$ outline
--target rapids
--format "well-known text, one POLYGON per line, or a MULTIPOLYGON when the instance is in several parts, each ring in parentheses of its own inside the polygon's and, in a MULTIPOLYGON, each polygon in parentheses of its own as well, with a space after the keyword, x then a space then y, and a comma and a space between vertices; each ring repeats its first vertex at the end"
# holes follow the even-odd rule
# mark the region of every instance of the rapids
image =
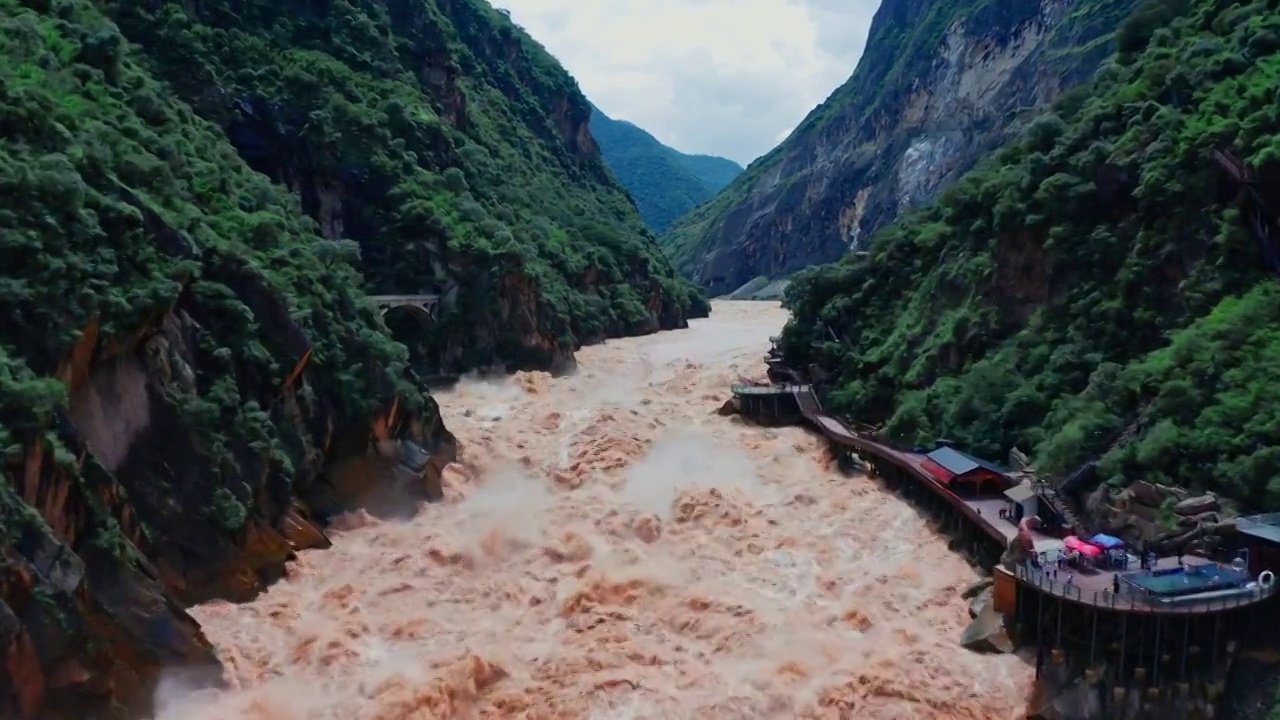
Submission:
POLYGON ((493 383, 466 383, 437 397, 465 455, 445 472, 446 502, 424 507, 412 522, 381 522, 363 514, 344 516, 332 527, 333 549, 302 552, 283 580, 249 604, 210 603, 193 609, 226 665, 230 690, 189 692, 178 677, 162 683, 160 720, 426 720, 436 718, 711 718, 1000 719, 1020 716, 1031 682, 1031 668, 1017 657, 974 655, 957 644, 969 617, 960 593, 977 575, 913 509, 868 478, 841 476, 818 439, 800 428, 762 429, 714 414, 735 379, 762 376, 762 357, 787 316, 775 303, 723 302, 687 330, 619 340, 579 351, 580 373, 560 379, 529 372, 493 383))

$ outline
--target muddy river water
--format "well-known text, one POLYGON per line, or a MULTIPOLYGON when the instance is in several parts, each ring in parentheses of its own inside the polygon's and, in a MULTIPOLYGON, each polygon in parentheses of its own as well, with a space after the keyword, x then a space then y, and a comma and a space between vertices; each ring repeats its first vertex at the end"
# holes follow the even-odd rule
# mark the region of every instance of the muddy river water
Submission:
POLYGON ((282 581, 249 604, 210 603, 193 609, 226 665, 231 690, 189 694, 174 680, 161 688, 162 720, 425 720, 438 718, 641 719, 854 718, 880 720, 1019 717, 1031 683, 1031 667, 1015 657, 975 655, 957 644, 969 617, 960 593, 977 575, 913 509, 870 479, 840 475, 818 439, 800 428, 763 429, 714 414, 737 378, 763 376, 762 357, 787 316, 775 303, 725 302, 687 329, 582 349, 579 374, 562 379, 530 372, 490 383, 468 383, 437 397, 465 456, 445 474, 447 502, 426 507, 410 522, 380 522, 362 514, 339 518, 332 549, 304 552, 282 581))

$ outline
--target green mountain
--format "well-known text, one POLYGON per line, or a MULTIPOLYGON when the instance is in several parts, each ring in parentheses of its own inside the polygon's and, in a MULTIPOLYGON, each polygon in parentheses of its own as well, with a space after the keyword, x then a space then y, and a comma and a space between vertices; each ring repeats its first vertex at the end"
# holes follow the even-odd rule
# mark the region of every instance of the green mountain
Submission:
POLYGON ((712 194, 719 192, 743 172, 742 166, 731 160, 722 157, 707 155, 681 153, 673 150, 677 155, 681 164, 707 187, 712 194))
POLYGON ((216 4, 195 15, 140 3, 111 2, 113 16, 155 69, 198 112, 221 126, 255 169, 294 188, 327 237, 341 235, 360 243, 368 288, 379 293, 438 292, 447 298, 439 321, 410 343, 436 369, 458 371, 499 361, 527 367, 564 367, 580 342, 682 326, 695 299, 658 250, 606 168, 587 128, 591 109, 572 78, 536 42, 483 0, 448 2, 401 0, 371 4, 348 0, 321 8, 302 1, 292 8, 264 0, 250 0, 229 9, 216 4))
POLYGON ((1265 0, 1150 0, 1118 30, 1119 51, 1089 85, 1071 93, 1029 126, 1026 134, 981 164, 927 208, 907 215, 871 237, 865 251, 797 276, 787 294, 795 316, 782 335, 786 357, 799 367, 814 362, 837 375, 831 405, 865 422, 884 422, 887 434, 909 443, 945 436, 982 454, 998 457, 1015 445, 1031 452, 1041 471, 1060 476, 1099 456, 1098 476, 1116 485, 1138 479, 1221 493, 1268 512, 1280 508, 1280 387, 1271 376, 1280 357, 1280 291, 1276 212, 1280 204, 1280 14, 1265 0), (1233 156, 1257 174, 1247 192, 1233 177, 1233 156))
POLYGON ((199 678, 217 681, 218 660, 184 605, 215 597, 243 601, 279 575, 297 548, 324 546, 323 516, 358 505, 382 512, 440 496, 439 471, 456 453, 434 402, 410 368, 437 374, 493 365, 564 369, 581 343, 677 326, 708 308, 701 294, 677 276, 601 159, 587 126, 591 108, 570 76, 504 15, 479 0, 148 2, 73 0, 0 0, 0 302, 0 717, 50 720, 146 714, 161 669, 200 668, 199 678), (439 317, 425 322, 402 309, 383 316, 366 294, 439 294, 439 317))
POLYGON ((629 192, 646 224, 655 233, 662 233, 674 220, 711 197, 742 172, 742 167, 728 159, 713 156, 685 154, 664 145, 647 132, 631 123, 610 118, 593 106, 590 124, 591 133, 598 143, 605 161, 619 182, 629 192))
POLYGON ((1111 35, 1138 0, 1063 0, 1052 4, 1019 0, 883 0, 873 19, 865 51, 850 79, 807 116, 780 146, 756 161, 717 196, 680 218, 659 239, 681 271, 716 294, 730 292, 755 278, 779 279, 815 263, 832 262, 902 212, 927 204, 990 151, 1004 143, 1038 109, 1088 78, 1112 50, 1111 35))

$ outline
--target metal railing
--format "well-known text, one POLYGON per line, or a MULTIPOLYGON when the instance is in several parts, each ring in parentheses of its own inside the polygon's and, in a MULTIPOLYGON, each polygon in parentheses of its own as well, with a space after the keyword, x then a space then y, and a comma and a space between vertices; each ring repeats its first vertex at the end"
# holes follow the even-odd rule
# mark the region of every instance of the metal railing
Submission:
POLYGON ((1257 532, 1269 529, 1280 532, 1280 513, 1269 513, 1267 514, 1236 518, 1237 529, 1241 530, 1257 532))
POLYGON ((736 383, 731 385, 731 392, 740 395, 784 395, 807 391, 810 386, 794 383, 759 385, 752 385, 745 383, 736 383))
POLYGON ((1049 571, 1031 565, 1029 561, 1015 566, 1014 573, 1018 579, 1048 594, 1097 606, 1117 609, 1161 613, 1207 613, 1231 609, 1253 604, 1271 596, 1277 589, 1275 584, 1268 587, 1257 586, 1249 591, 1242 587, 1238 592, 1223 596, 1171 602, 1160 602, 1138 589, 1122 584, 1120 594, 1109 589, 1095 590, 1086 590, 1074 583, 1055 580, 1049 571))

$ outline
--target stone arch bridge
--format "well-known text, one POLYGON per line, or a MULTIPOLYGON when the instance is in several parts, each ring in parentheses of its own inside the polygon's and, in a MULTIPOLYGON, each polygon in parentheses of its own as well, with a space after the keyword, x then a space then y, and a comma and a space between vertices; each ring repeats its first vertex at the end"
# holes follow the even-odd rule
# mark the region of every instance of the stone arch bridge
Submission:
POLYGON ((436 320, 440 297, 439 295, 431 294, 429 295, 381 295, 371 296, 383 316, 392 309, 399 308, 405 308, 425 323, 436 320))

